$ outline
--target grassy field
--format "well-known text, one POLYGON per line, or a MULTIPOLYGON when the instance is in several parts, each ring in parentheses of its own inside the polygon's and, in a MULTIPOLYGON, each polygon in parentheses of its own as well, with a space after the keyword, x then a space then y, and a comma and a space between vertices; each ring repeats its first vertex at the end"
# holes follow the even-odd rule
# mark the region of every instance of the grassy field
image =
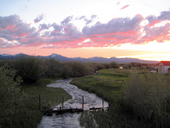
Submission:
POLYGON ((130 70, 111 69, 110 69, 103 69, 105 70, 101 70, 95 75, 91 75, 79 78, 76 78, 70 83, 90 92, 92 92, 103 98, 111 103, 114 102, 119 102, 117 101, 121 100, 121 88, 124 83, 124 82, 128 77, 130 73, 130 70))
POLYGON ((61 100, 63 96, 65 99, 66 100, 71 99, 71 96, 62 89, 58 88, 53 88, 45 86, 51 81, 47 80, 44 80, 47 82, 42 81, 38 83, 33 86, 22 86, 22 88, 27 95, 28 95, 27 102, 28 105, 33 106, 34 103, 34 107, 38 109, 39 107, 39 103, 37 102, 39 99, 39 94, 41 94, 42 104, 42 109, 46 109, 54 106, 59 104, 60 102, 61 104, 61 100))
POLYGON ((91 75, 79 78, 75 78, 71 83, 79 87, 80 88, 96 94, 104 99, 109 102, 109 107, 110 105, 108 112, 104 112, 100 111, 96 112, 86 112, 82 113, 80 119, 79 117, 80 123, 80 124, 86 128, 90 127, 95 128, 104 128, 102 127, 109 128, 115 127, 117 128, 122 127, 122 125, 126 122, 124 118, 121 113, 122 113, 121 107, 122 101, 122 85, 123 87, 125 81, 127 80, 131 70, 110 69, 103 69, 105 70, 100 70, 97 74, 93 75, 91 75), (121 126, 120 123, 120 119, 121 121, 121 126), (97 124, 97 125, 94 124, 98 123, 97 124))
MULTIPOLYGON (((43 113, 39 111, 39 94, 41 94, 42 102, 42 110, 51 108, 53 106, 60 104, 63 96, 65 101, 72 98, 71 97, 67 92, 66 93, 63 89, 47 87, 46 85, 50 83, 51 83, 51 80, 45 79, 42 80, 37 82, 37 84, 31 85, 22 85, 21 91, 22 90, 25 92, 26 96, 24 100, 24 108, 14 115, 12 116, 13 124, 12 126, 18 128, 32 128, 37 127, 37 126, 40 122, 43 115, 43 113)), ((52 82, 55 82, 54 79, 52 82)))
POLYGON ((170 93, 170 76, 168 75, 154 74, 150 73, 150 70, 144 69, 105 69, 100 71, 96 74, 74 79, 71 83, 83 89, 94 93, 108 101, 110 106, 107 112, 101 112, 103 111, 95 112, 85 112, 81 114, 80 120, 80 124, 86 128, 90 127, 97 128, 129 128, 133 127, 144 128, 165 128, 170 126, 170 99, 169 101, 170 96, 169 91, 170 93))

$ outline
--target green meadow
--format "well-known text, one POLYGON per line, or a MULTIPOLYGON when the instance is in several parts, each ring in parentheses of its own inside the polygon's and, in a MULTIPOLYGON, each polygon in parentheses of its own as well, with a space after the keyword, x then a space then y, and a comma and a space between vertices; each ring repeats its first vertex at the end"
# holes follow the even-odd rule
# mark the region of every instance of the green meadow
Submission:
POLYGON ((42 110, 49 109, 54 106, 60 104, 63 96, 66 101, 72 97, 62 89, 48 87, 45 85, 55 82, 54 80, 50 79, 41 79, 39 80, 35 83, 30 85, 22 83, 21 84, 22 80, 20 78, 15 76, 16 72, 15 70, 6 68, 7 67, 0 67, 0 77, 1 75, 0 82, 0 93, 1 97, 0 98, 0 112, 0 128, 33 128, 37 127, 40 122, 43 115, 43 114, 39 109, 39 95, 40 93, 41 97, 42 110))
POLYGON ((96 94, 101 97, 110 102, 115 102, 121 99, 121 89, 124 82, 128 77, 130 73, 130 71, 129 70, 111 69, 102 69, 104 70, 99 70, 99 72, 94 75, 84 76, 86 77, 74 78, 71 82, 71 84, 73 84, 84 90, 86 90, 90 92, 92 92, 96 94))
POLYGON ((0 107, 0 128, 32 128, 37 127, 43 115, 39 109, 39 94, 41 95, 42 101, 42 110, 50 108, 61 103, 62 96, 66 101, 72 97, 67 93, 61 89, 47 87, 46 85, 56 81, 56 79, 60 79, 78 77, 94 74, 97 70, 114 67, 118 68, 118 64, 114 62, 108 63, 93 63, 71 62, 64 62, 56 60, 53 58, 45 59, 47 58, 38 58, 33 56, 29 56, 21 55, 14 59, 8 60, 0 60, 0 107))
POLYGON ((139 128, 166 128, 170 127, 170 93, 169 95, 170 89, 170 75, 153 74, 149 72, 151 71, 147 69, 133 68, 130 69, 105 69, 101 70, 96 74, 74 79, 71 83, 83 89, 94 93, 103 98, 109 102, 109 109, 105 112, 101 111, 85 112, 81 114, 80 120, 80 124, 86 128, 90 127, 97 128, 132 128, 130 127, 139 128))
POLYGON ((37 126, 40 122, 43 115, 43 114, 39 109, 39 93, 41 96, 41 109, 44 110, 49 109, 54 106, 60 104, 62 101, 62 96, 66 102, 68 99, 71 99, 71 96, 66 92, 62 89, 58 88, 54 88, 48 87, 45 85, 50 84, 50 80, 43 80, 43 83, 38 84, 38 83, 31 86, 26 85, 21 87, 21 89, 26 95, 23 102, 24 106, 25 107, 20 108, 20 111, 14 115, 13 114, 12 124, 13 122, 12 127, 23 128, 23 127, 26 128, 37 127, 37 126), (45 81, 47 82, 44 82, 45 81))
POLYGON ((109 102, 109 107, 107 111, 103 112, 104 111, 83 112, 79 118, 80 124, 86 128, 163 128, 170 128, 170 74, 153 74, 146 68, 150 65, 144 66, 138 63, 123 64, 122 66, 127 69, 118 69, 119 65, 115 62, 107 63, 92 63, 70 62, 60 62, 53 59, 38 58, 34 57, 21 56, 13 60, 4 60, 0 61, 0 101, 0 128, 30 128, 37 127, 43 115, 39 110, 39 94, 41 94, 42 102, 42 109, 47 109, 59 104, 63 96, 66 101, 72 97, 62 89, 46 87, 46 85, 54 82, 58 79, 65 78, 74 78, 71 83, 82 89, 96 94, 109 102))

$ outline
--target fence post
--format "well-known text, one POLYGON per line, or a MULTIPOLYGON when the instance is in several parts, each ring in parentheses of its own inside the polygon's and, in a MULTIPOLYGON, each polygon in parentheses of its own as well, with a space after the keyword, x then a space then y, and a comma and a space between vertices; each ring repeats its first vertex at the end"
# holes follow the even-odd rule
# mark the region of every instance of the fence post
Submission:
POLYGON ((102 107, 104 111, 104 99, 102 99, 102 107))
POLYGON ((64 108, 64 97, 62 97, 62 111, 64 108))
POLYGON ((82 110, 84 110, 84 96, 82 96, 82 110))
POLYGON ((39 94, 39 109, 41 112, 41 94, 39 94))

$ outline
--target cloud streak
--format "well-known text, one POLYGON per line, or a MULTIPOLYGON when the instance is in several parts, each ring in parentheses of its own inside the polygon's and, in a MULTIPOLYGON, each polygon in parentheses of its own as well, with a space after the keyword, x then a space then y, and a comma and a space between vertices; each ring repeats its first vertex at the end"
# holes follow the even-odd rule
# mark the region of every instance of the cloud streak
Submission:
MULTIPOLYGON (((40 24, 38 28, 31 27, 29 24, 25 23, 21 20, 19 16, 15 15, 4 17, 0 17, 0 48, 5 48, 28 47, 51 48, 71 48, 94 47, 106 47, 118 45, 127 43, 138 44, 146 43, 148 42, 155 41, 159 42, 170 41, 170 23, 163 24, 155 27, 155 25, 163 22, 170 21, 170 11, 164 11, 158 16, 149 16, 145 18, 141 15, 137 15, 132 18, 114 18, 108 22, 104 23, 96 22, 96 24, 89 26, 88 24, 92 22, 98 16, 93 15, 88 19, 85 15, 75 19, 78 20, 82 20, 86 22, 82 30, 79 30, 73 22, 73 16, 69 16, 64 19, 60 24, 55 23, 49 24, 40 24), (141 23, 147 19, 148 24, 142 26, 141 23)), ((39 22, 44 18, 38 17, 36 21, 39 22)))
POLYGON ((126 5, 119 10, 122 10, 126 8, 130 6, 128 5, 126 5))

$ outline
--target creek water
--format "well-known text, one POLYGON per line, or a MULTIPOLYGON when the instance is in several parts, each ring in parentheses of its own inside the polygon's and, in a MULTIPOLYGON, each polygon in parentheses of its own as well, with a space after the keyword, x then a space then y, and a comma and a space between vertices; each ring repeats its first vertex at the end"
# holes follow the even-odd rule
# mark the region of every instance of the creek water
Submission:
MULTIPOLYGON (((102 99, 95 95, 96 94, 90 93, 88 92, 80 89, 76 86, 71 84, 68 83, 70 83, 72 79, 65 79, 63 80, 57 80, 57 83, 55 83, 47 85, 48 87, 61 88, 63 89, 72 96, 72 99, 68 100, 69 101, 64 102, 64 108, 82 108, 82 96, 84 96, 84 110, 89 110, 89 108, 96 107, 102 107, 102 99)), ((39 125, 38 124, 38 128, 82 128, 79 123, 78 118, 80 117, 81 113, 67 113, 59 115, 54 114, 51 116, 43 116, 41 121, 39 125)), ((108 102, 104 101, 104 107, 108 107, 108 102)), ((61 107, 61 104, 59 104, 59 105, 55 107, 61 107)), ((53 108, 56 109, 58 108, 53 108)))

